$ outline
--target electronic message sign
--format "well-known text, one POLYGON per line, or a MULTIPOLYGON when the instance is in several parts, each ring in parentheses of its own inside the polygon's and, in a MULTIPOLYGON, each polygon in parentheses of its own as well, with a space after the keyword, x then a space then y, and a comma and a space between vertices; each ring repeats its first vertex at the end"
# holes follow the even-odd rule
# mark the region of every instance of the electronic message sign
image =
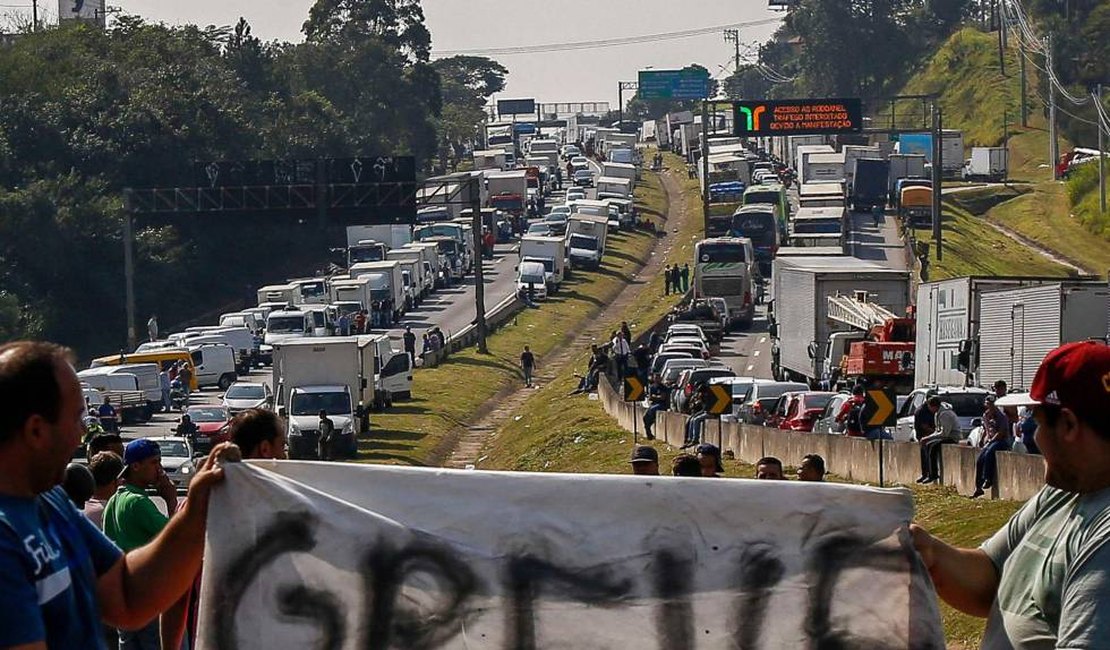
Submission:
POLYGON ((857 98, 828 98, 824 99, 795 99, 734 102, 734 134, 738 136, 757 136, 852 133, 861 131, 863 127, 861 100, 857 98))

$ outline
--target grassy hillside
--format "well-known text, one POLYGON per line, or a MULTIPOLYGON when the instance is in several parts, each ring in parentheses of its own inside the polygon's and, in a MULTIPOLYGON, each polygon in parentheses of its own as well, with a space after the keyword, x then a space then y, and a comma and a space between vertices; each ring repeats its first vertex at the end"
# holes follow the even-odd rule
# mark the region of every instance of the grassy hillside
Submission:
MULTIPOLYGON (((1029 120, 1026 128, 1020 125, 1020 82, 1017 50, 1007 51, 1005 77, 999 65, 996 36, 968 27, 954 34, 901 90, 903 94, 939 94, 944 127, 963 131, 966 147, 1010 144, 1010 179, 1027 183, 1028 191, 983 211, 962 212, 946 208, 946 230, 954 228, 953 259, 933 266, 935 271, 950 267, 955 272, 998 265, 1000 274, 1011 265, 1000 260, 985 261, 978 256, 999 246, 999 232, 973 228, 970 222, 979 217, 999 223, 1091 272, 1099 273, 1110 267, 1110 222, 1098 212, 1097 186, 1086 178, 1070 183, 1066 194, 1064 184, 1053 180, 1048 161, 1048 136, 1035 67, 1027 65, 1029 120)), ((902 114, 912 110, 908 103, 898 106, 902 114)), ((1010 193, 1005 188, 984 191, 1010 193)), ((1061 141, 1062 150, 1070 145, 1061 141)), ((1042 257, 1034 263, 1042 265, 1042 257)))

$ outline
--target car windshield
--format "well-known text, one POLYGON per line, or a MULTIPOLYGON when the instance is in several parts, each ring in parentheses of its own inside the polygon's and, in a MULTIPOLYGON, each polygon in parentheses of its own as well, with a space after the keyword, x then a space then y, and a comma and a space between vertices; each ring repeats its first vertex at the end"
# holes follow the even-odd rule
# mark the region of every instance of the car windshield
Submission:
POLYGON ((525 284, 544 284, 544 278, 542 275, 528 274, 524 274, 522 273, 520 277, 520 283, 525 284))
POLYGON ((160 454, 163 458, 167 457, 188 458, 189 454, 188 448, 184 441, 168 440, 157 440, 156 443, 159 448, 160 454))
POLYGON ((553 213, 549 215, 545 218, 545 222, 552 223, 564 223, 567 221, 567 217, 565 213, 553 213))
POLYGON ((193 422, 220 422, 228 420, 228 413, 222 408, 191 408, 186 411, 193 422))
POLYGON ((985 394, 973 393, 954 393, 940 395, 942 401, 951 405, 954 412, 960 417, 979 417, 983 415, 985 408, 985 394))
POLYGON ((770 385, 761 385, 758 390, 758 394, 757 398, 761 401, 772 398, 777 399, 787 392, 793 391, 806 390, 806 386, 794 384, 772 384, 770 385))
POLYGON ((528 229, 526 234, 531 235, 543 235, 549 232, 549 227, 545 224, 532 224, 528 229))
POLYGON ((804 402, 806 410, 813 409, 824 409, 834 396, 835 395, 809 395, 804 397, 804 402))
POLYGON ((265 395, 264 387, 258 385, 232 385, 224 396, 228 399, 263 399, 265 395))
POLYGON ((304 332, 304 320, 303 316, 272 316, 267 323, 267 331, 271 333, 281 333, 304 332))
POLYGON ((744 247, 736 244, 707 244, 699 247, 699 263, 741 263, 746 261, 744 247))
POLYGON ((776 204, 780 202, 780 194, 776 191, 754 191, 745 195, 744 200, 745 205, 757 204, 761 203, 776 204))
POLYGON ((299 392, 292 395, 290 413, 294 416, 307 416, 316 415, 322 410, 330 414, 343 414, 351 412, 351 404, 349 395, 345 392, 335 392, 317 393, 299 392))

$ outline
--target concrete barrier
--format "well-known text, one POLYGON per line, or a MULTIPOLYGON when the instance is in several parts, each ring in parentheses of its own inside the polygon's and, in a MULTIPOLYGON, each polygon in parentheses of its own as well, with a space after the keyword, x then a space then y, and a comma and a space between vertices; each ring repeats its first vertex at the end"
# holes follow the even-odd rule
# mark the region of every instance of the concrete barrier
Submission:
MULTIPOLYGON (((942 447, 942 470, 941 475, 943 484, 955 488, 960 494, 969 495, 975 491, 975 468, 979 450, 963 445, 949 444, 942 447)), ((996 490, 992 490, 991 498, 995 497, 996 490)))
POLYGON ((1035 495, 1043 486, 1045 466, 1043 456, 1035 454, 1023 454, 1008 452, 998 452, 997 457, 997 484, 999 498, 1013 500, 1027 500, 1035 495))

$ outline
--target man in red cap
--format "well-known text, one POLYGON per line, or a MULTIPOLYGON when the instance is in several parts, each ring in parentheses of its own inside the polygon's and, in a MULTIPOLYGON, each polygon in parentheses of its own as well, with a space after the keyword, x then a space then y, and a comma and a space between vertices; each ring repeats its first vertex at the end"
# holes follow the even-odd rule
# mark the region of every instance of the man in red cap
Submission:
POLYGON ((1100 342, 1081 342, 1063 345, 1047 355, 1036 374, 1029 394, 1009 394, 997 400, 998 407, 1031 405, 1037 425, 1035 436, 1045 460, 1045 487, 1013 516, 1007 525, 976 549, 957 548, 946 544, 916 525, 911 526, 914 542, 942 599, 960 611, 977 616, 989 616, 983 648, 1101 648, 1110 636, 1110 617, 1104 604, 1110 597, 1110 474, 1110 347, 1100 342))

